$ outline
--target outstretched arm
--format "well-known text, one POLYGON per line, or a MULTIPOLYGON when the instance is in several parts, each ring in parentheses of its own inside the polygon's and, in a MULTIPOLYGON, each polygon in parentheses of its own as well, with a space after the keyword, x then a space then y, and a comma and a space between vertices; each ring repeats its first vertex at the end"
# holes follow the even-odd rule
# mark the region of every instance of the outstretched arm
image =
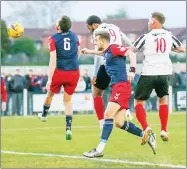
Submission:
POLYGON ((172 34, 172 43, 173 43, 172 47, 172 51, 179 53, 181 53, 185 52, 185 48, 183 44, 174 36, 172 34))
POLYGON ((92 50, 85 48, 83 50, 82 48, 82 53, 85 54, 90 54, 97 55, 101 55, 102 56, 103 55, 103 51, 92 50))
POLYGON ((132 46, 132 43, 130 39, 122 32, 121 33, 121 37, 122 39, 125 43, 126 44, 130 46, 132 46))

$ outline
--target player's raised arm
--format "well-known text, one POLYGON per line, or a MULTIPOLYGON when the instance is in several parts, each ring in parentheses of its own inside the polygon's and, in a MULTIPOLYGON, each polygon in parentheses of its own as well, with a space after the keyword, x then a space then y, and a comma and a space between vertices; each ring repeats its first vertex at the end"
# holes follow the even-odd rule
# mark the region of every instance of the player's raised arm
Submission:
POLYGON ((172 34, 172 51, 179 53, 185 52, 185 48, 181 42, 174 36, 172 34))
POLYGON ((121 32, 121 37, 122 39, 125 43, 126 44, 130 46, 132 46, 132 42, 131 41, 125 34, 126 33, 121 32))
POLYGON ((133 52, 137 52, 139 50, 140 52, 143 48, 145 44, 146 35, 144 35, 146 34, 142 35, 135 41, 131 47, 131 49, 133 52))
POLYGON ((50 52, 50 56, 49 67, 49 74, 48 81, 46 87, 46 88, 49 92, 50 86, 54 72, 54 71, 56 67, 56 56, 57 58, 56 53, 56 48, 55 41, 52 37, 50 38, 49 39, 49 44, 48 42, 50 52))

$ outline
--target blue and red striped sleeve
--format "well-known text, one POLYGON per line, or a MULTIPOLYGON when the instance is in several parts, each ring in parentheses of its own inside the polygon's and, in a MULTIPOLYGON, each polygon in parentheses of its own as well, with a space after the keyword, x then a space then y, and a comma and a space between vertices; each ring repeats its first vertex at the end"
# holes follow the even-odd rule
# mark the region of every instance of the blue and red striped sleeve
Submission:
POLYGON ((129 48, 121 46, 122 45, 112 45, 111 47, 111 51, 114 57, 115 56, 125 56, 125 55, 129 48))
POLYGON ((50 37, 48 41, 49 52, 50 51, 51 52, 55 50, 56 50, 56 43, 54 38, 52 37, 50 37))

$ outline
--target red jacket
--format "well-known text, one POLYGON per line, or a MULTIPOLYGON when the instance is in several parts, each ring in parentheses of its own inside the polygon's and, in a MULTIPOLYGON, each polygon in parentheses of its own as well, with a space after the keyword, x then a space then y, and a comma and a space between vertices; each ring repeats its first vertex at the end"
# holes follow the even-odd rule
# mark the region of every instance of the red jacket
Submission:
POLYGON ((1 96, 2 102, 6 102, 7 100, 7 93, 5 84, 5 80, 1 77, 1 96))

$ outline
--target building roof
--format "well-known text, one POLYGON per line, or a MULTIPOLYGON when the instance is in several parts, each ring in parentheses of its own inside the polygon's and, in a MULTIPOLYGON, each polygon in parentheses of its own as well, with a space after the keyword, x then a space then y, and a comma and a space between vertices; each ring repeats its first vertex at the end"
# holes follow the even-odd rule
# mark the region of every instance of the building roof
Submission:
POLYGON ((184 27, 180 28, 171 28, 167 30, 171 31, 172 34, 178 38, 182 38, 186 39, 186 28, 184 27))
POLYGON ((24 32, 23 37, 31 37, 32 39, 38 41, 36 40, 41 40, 43 34, 47 29, 33 28, 25 28, 24 32))
MULTIPOLYGON (((148 24, 148 19, 111 19, 109 20, 104 20, 103 22, 115 24, 116 26, 120 27, 121 31, 125 33, 145 33, 148 29, 147 22, 148 24)), ((72 22, 72 31, 79 35, 85 35, 89 34, 89 32, 86 26, 86 23, 82 21, 83 22, 72 22)), ((44 36, 49 36, 55 33, 56 32, 55 27, 53 27, 50 29, 45 31, 43 35, 44 36)))

